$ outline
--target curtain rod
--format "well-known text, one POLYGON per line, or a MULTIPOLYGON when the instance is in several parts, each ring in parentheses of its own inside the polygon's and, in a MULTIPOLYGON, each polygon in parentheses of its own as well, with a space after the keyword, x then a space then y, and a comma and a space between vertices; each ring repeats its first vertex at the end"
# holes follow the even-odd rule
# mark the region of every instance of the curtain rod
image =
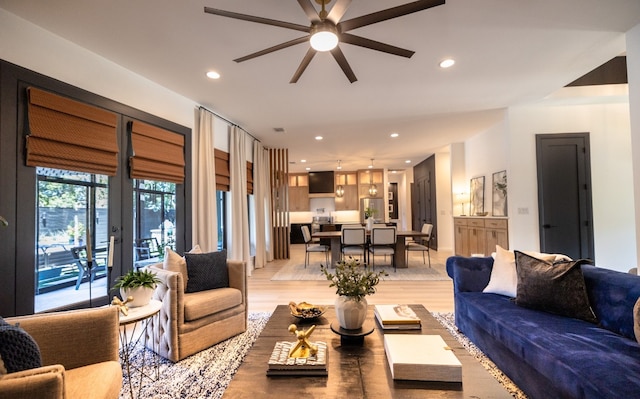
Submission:
POLYGON ((210 110, 203 106, 199 106, 199 109, 204 110, 211 113, 215 116, 223 120, 229 124, 233 126, 237 127, 243 131, 255 140, 259 142, 262 142, 254 136, 245 129, 239 125, 231 121, 215 112, 210 110))

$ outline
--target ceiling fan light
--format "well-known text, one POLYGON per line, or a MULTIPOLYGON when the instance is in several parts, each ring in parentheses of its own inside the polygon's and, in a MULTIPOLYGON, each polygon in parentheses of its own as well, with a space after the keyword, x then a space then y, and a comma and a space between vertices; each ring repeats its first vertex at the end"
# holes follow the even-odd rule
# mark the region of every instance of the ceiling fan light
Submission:
POLYGON ((338 39, 336 27, 326 22, 324 23, 315 24, 312 28, 311 33, 310 44, 313 49, 320 52, 329 51, 335 48, 338 44, 338 39))

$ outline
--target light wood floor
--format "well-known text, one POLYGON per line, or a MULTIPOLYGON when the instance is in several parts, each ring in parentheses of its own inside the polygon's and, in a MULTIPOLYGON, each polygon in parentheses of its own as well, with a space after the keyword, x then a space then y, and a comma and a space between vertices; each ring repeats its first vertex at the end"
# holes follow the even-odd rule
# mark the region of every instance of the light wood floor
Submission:
MULTIPOLYGON (((254 270, 248 280, 249 312, 272 312, 278 304, 286 304, 291 301, 298 302, 304 301, 320 305, 332 305, 335 299, 335 289, 329 287, 329 281, 271 281, 271 277, 284 265, 289 262, 304 263, 304 244, 291 245, 291 260, 275 260, 267 264, 265 268, 254 270)), ((446 312, 453 312, 453 285, 451 280, 446 281, 381 281, 375 294, 367 297, 368 304, 399 303, 397 304, 423 304, 429 311, 446 312)), ((444 263, 451 253, 431 251, 432 261, 444 263)), ((409 265, 422 262, 422 258, 420 253, 411 254, 409 265)), ((312 254, 312 264, 307 267, 321 268, 318 259, 322 257, 317 254, 312 254)))

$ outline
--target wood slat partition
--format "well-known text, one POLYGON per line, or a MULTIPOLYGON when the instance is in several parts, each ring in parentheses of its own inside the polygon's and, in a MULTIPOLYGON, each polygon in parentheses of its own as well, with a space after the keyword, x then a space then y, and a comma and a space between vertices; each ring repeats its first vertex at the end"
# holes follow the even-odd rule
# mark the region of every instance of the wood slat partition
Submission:
POLYGON ((290 233, 289 212, 288 183, 288 149, 269 149, 271 172, 270 181, 272 189, 272 219, 273 227, 274 259, 290 259, 290 242, 289 237, 290 233))

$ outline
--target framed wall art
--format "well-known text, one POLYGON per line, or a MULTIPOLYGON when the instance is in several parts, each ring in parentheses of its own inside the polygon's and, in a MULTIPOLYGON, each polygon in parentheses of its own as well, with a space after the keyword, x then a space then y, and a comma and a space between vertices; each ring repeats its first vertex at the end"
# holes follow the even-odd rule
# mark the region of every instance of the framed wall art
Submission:
POLYGON ((470 180, 470 206, 469 215, 471 216, 484 214, 484 192, 485 176, 475 177, 470 180))
POLYGON ((493 173, 492 178, 492 216, 507 216, 507 174, 505 170, 499 172, 493 173))

